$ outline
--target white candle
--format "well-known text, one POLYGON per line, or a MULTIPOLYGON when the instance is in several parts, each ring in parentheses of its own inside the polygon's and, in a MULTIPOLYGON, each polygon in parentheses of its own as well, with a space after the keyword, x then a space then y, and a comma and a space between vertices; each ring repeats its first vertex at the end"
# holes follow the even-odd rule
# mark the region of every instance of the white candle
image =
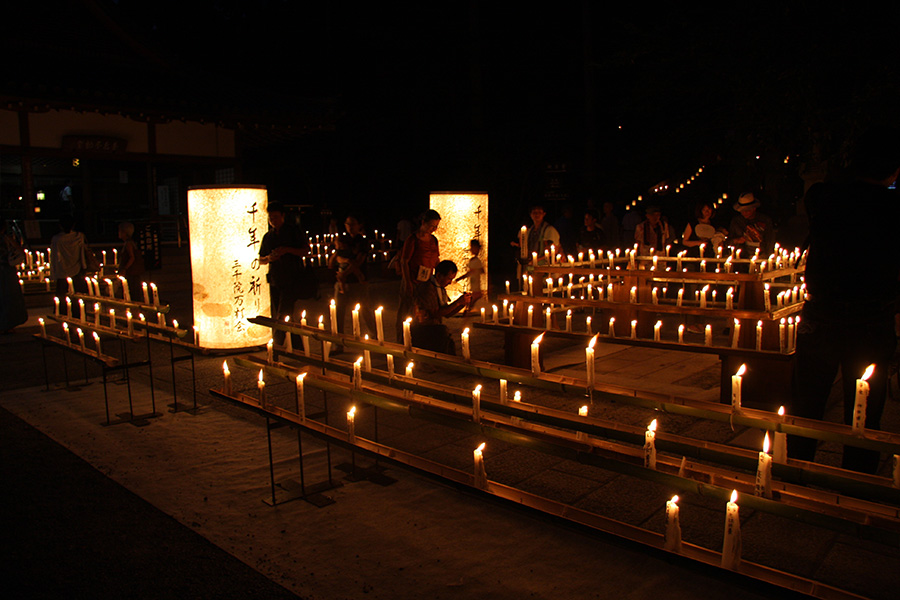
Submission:
MULTIPOLYGON (((579 408, 578 413, 579 417, 587 417, 589 409, 587 405, 585 405, 579 408)), ((576 434, 576 439, 582 441, 586 440, 586 434, 582 431, 578 431, 576 434)))
POLYGON ((482 443, 475 449, 473 454, 474 462, 474 484, 477 489, 487 489, 487 480, 483 457, 483 451, 485 447, 485 443, 482 443))
POLYGON ((151 283, 150 286, 152 293, 153 306, 157 306, 161 303, 159 301, 158 288, 155 283, 151 283))
POLYGON ((94 303, 93 309, 94 313, 94 323, 95 327, 99 327, 100 325, 100 304, 98 303, 94 303))
POLYGON ((74 295, 75 291, 74 290, 73 281, 71 277, 67 277, 66 279, 68 287, 67 288, 67 294, 72 295, 74 295))
POLYGON ((683 303, 684 289, 683 287, 678 290, 676 305, 677 307, 681 307, 683 303))
POLYGON ((68 295, 65 300, 66 302, 67 312, 67 316, 72 319, 72 303, 71 299, 68 295))
POLYGON ((71 345, 71 341, 70 336, 68 323, 64 322, 62 326, 65 336, 66 343, 67 345, 71 345))
POLYGON ((631 323, 631 339, 636 339, 637 335, 637 330, 636 332, 637 324, 637 320, 632 320, 631 323))
POLYGON ((630 302, 633 303, 637 303, 637 286, 633 286, 630 290, 630 302))
POLYGON ((260 369, 258 377, 257 385, 259 394, 259 402, 261 406, 266 404, 265 383, 263 377, 263 369, 260 369))
POLYGON ((462 355, 464 360, 470 360, 469 330, 467 326, 461 333, 461 337, 462 355))
POLYGON ((472 394, 473 409, 472 416, 473 422, 480 423, 480 400, 482 385, 479 384, 473 389, 472 394))
POLYGON ((514 392, 513 401, 516 402, 521 402, 522 400, 521 391, 518 390, 514 392))
POLYGON ((485 307, 481 307, 480 309, 481 323, 486 323, 486 311, 485 307))
POLYGON ((394 358, 392 354, 387 354, 386 359, 389 377, 389 379, 393 379, 395 375, 394 366, 394 358))
POLYGON ((499 324, 499 316, 498 307, 495 303, 492 306, 492 319, 494 324, 499 324))
MULTIPOLYGON (((371 353, 369 349, 365 349, 363 353, 363 367, 366 372, 372 372, 371 353)), ((368 342, 369 336, 367 333, 364 337, 364 341, 368 342)))
POLYGON ((356 406, 352 406, 350 410, 346 413, 347 417, 348 439, 349 443, 355 443, 355 422, 356 406))
POLYGON ((729 569, 735 569, 740 565, 742 548, 739 513, 739 508, 736 502, 738 496, 736 489, 731 493, 731 498, 726 507, 726 518, 723 545, 722 560, 721 567, 729 569))
POLYGON ((539 377, 541 372, 539 358, 539 347, 544 334, 542 333, 534 339, 531 345, 531 357, 532 375, 535 377, 539 377))
POLYGON ((609 321, 609 325, 608 332, 609 337, 615 337, 615 331, 614 327, 615 323, 615 317, 611 317, 609 321))
POLYGON ((653 287, 651 291, 651 294, 652 302, 654 305, 658 304, 658 289, 657 287, 653 287))
POLYGON ((119 275, 118 278, 121 283, 123 291, 123 297, 126 302, 131 302, 130 291, 128 285, 127 279, 123 276, 119 275))
POLYGON ((759 320, 757 324, 756 331, 756 342, 755 347, 757 351, 760 351, 762 347, 762 341, 763 325, 762 320, 759 320))
POLYGON ((529 328, 533 327, 533 314, 534 306, 532 305, 528 305, 527 310, 527 317, 526 321, 527 325, 529 328))
POLYGON ((770 286, 769 282, 764 285, 764 309, 767 313, 771 311, 771 303, 770 286))
POLYGON ((567 309, 566 322, 566 332, 571 332, 572 330, 572 312, 570 308, 568 311, 567 309))
POLYGON ((545 330, 549 330, 551 327, 551 308, 547 307, 545 311, 545 330))
POLYGON ((746 365, 742 364, 736 373, 732 377, 732 408, 733 412, 741 412, 742 381, 742 377, 746 371, 746 365))
POLYGON ((519 236, 520 256, 523 259, 527 259, 528 255, 527 226, 522 226, 519 232, 519 236))
POLYGON ((656 458, 655 437, 657 426, 657 419, 653 419, 649 425, 645 433, 644 456, 644 466, 656 470, 656 458))
POLYGON ((592 327, 592 318, 589 316, 587 316, 585 321, 586 331, 589 334, 593 334, 592 327))
POLYGON ((362 375, 361 377, 363 357, 359 357, 353 364, 353 388, 357 390, 362 390, 362 375))
POLYGON ((384 306, 380 306, 375 309, 376 331, 376 337, 379 342, 384 342, 383 314, 384 306))
POLYGON ((779 350, 781 353, 785 353, 787 340, 786 339, 786 318, 781 318, 779 325, 779 350))
POLYGON ((659 342, 661 341, 661 328, 662 324, 661 320, 658 320, 654 326, 654 341, 659 342))
POLYGON ((707 293, 709 289, 709 285, 705 285, 701 290, 700 297, 700 308, 703 309, 707 308, 707 293))
POLYGON ((729 287, 726 293, 726 310, 733 310, 733 287, 729 287))
POLYGON ((332 334, 338 334, 338 325, 337 318, 336 303, 335 299, 331 299, 329 304, 330 324, 332 334))
POLYGON ((116 265, 118 265, 118 252, 116 248, 114 248, 113 251, 113 263, 116 265))
MULTIPOLYGON (((787 449, 786 434, 781 432, 774 432, 773 455, 774 461, 779 464, 787 464, 787 449)), ((779 416, 781 421, 784 422, 785 412, 784 406, 781 406, 778 411, 779 416)))
POLYGON ((78 301, 80 320, 87 322, 87 316, 85 312, 85 303, 83 299, 79 298, 78 301))
POLYGON ((701 260, 700 263, 700 271, 702 272, 706 272, 706 262, 705 260, 701 260))
POLYGON ((739 319, 734 319, 734 324, 732 340, 732 348, 738 348, 739 344, 740 334, 740 329, 741 325, 739 319))
POLYGON ((793 317, 788 317, 787 336, 786 349, 789 353, 794 350, 796 341, 795 337, 796 333, 795 325, 793 317))
POLYGON ((54 315, 58 317, 60 314, 59 310, 60 308, 60 300, 58 297, 54 297, 54 315))
POLYGON ((712 333, 711 326, 712 325, 708 324, 705 327, 705 345, 708 346, 712 346, 712 333))
POLYGON ((684 324, 680 324, 678 328, 678 343, 683 345, 684 341, 684 336, 685 326, 684 324))
POLYGON ((411 324, 412 318, 408 317, 403 321, 402 328, 404 347, 408 350, 410 350, 412 346, 411 341, 411 324))
POLYGON ((267 358, 267 363, 272 365, 274 361, 274 344, 273 339, 270 338, 266 344, 267 358))
POLYGON ((506 280, 505 284, 506 294, 509 295, 510 293, 510 281, 508 280, 506 280))
MULTIPOLYGON (((304 353, 308 358, 310 355, 310 344, 309 339, 307 335, 302 335, 302 339, 301 337, 304 353)), ((300 320, 301 327, 307 327, 306 313, 305 309, 301 314, 301 322, 300 320)))
POLYGON ((115 310, 113 309, 109 309, 109 315, 110 327, 114 329, 115 329, 116 325, 116 321, 115 310))
POLYGON ((361 331, 360 326, 359 313, 361 306, 358 302, 352 310, 351 314, 352 318, 352 333, 355 338, 358 339, 361 337, 361 331))
POLYGON ((146 282, 142 282, 143 301, 146 306, 150 303, 149 296, 149 290, 148 285, 146 282))
POLYGON ((510 305, 508 300, 504 299, 502 302, 504 318, 510 319, 510 305))
POLYGON ((770 444, 768 432, 766 432, 764 438, 762 450, 759 454, 758 466, 755 483, 755 494, 761 497, 772 498, 771 483, 772 457, 768 453, 770 444))
POLYGON ((306 418, 305 412, 305 393, 304 380, 307 373, 304 372, 297 375, 295 379, 295 383, 297 396, 298 412, 301 422, 305 422, 306 418))
MULTIPOLYGON (((133 322, 133 317, 131 311, 127 309, 126 313, 127 327, 127 332, 129 336, 134 335, 133 322)), ((199 344, 199 340, 197 343, 199 344)))
POLYGON ((671 500, 666 502, 666 523, 664 549, 676 553, 681 551, 681 541, 680 510, 677 504, 678 496, 674 495, 671 500))
POLYGON ((504 405, 508 403, 508 383, 506 379, 499 379, 499 399, 500 403, 504 405))
POLYGON ((870 391, 870 387, 868 381, 874 371, 875 365, 871 364, 865 371, 862 377, 856 380, 856 388, 852 429, 853 433, 858 434, 863 434, 865 427, 867 407, 867 399, 870 391))
POLYGON ((85 347, 85 343, 84 334, 81 328, 77 328, 76 330, 79 340, 80 347, 83 353, 86 351, 85 347))
POLYGON ((98 357, 102 354, 100 339, 100 338, 97 332, 92 332, 92 335, 94 339, 97 353, 98 357))
POLYGON ((42 337, 46 337, 47 333, 46 335, 45 323, 43 318, 38 319, 41 331, 41 335, 42 337))
POLYGON ((595 382, 595 353, 594 348, 599 334, 592 337, 585 350, 586 378, 587 389, 593 389, 595 382))

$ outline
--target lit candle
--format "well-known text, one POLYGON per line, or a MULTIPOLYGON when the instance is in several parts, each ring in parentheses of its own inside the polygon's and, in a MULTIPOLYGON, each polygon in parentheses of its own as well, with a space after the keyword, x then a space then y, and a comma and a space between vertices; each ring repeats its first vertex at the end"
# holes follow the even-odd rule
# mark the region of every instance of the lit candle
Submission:
POLYGON ((338 325, 337 318, 336 303, 335 299, 331 299, 329 304, 330 324, 332 334, 338 334, 338 325))
POLYGON ((483 451, 485 447, 485 443, 481 443, 474 451, 474 486, 479 489, 487 489, 487 480, 483 457, 483 451))
POLYGON ((610 302, 614 301, 614 288, 612 283, 607 284, 607 301, 611 301, 610 302))
POLYGON ((354 404, 346 414, 347 416, 348 440, 351 443, 355 443, 355 421, 356 407, 354 404))
POLYGON ((871 364, 865 371, 862 377, 856 380, 856 388, 852 429, 853 433, 858 434, 863 434, 865 427, 867 407, 867 399, 870 392, 870 388, 868 381, 874 371, 875 365, 871 364))
POLYGON ((359 313, 361 306, 358 302, 352 310, 351 314, 352 320, 352 333, 355 338, 358 339, 361 337, 361 333, 359 317, 359 313))
POLYGON ((258 377, 257 385, 259 394, 259 401, 261 406, 266 405, 265 383, 263 377, 263 369, 260 369, 258 377))
POLYGON ((361 377, 363 357, 359 357, 353 364, 353 385, 354 389, 358 390, 362 390, 362 375, 361 377))
POLYGON ((389 379, 393 379, 395 375, 394 366, 394 358, 392 354, 387 354, 386 357, 387 368, 388 368, 389 379))
POLYGON ((305 422, 306 418, 305 412, 305 393, 304 380, 307 373, 305 372, 297 375, 295 379, 295 387, 297 396, 298 412, 301 422, 305 422))
POLYGON ((685 326, 684 324, 680 324, 678 328, 678 343, 683 345, 684 341, 684 336, 685 326))
POLYGON ((464 360, 470 360, 469 332, 469 328, 465 327, 461 334, 461 338, 462 354, 464 360))
POLYGON ((710 324, 706 324, 705 329, 705 345, 708 346, 712 346, 712 331, 711 326, 710 324))
POLYGON ((659 342, 661 341, 661 328, 662 324, 661 320, 658 320, 654 326, 654 341, 659 342))
POLYGON ((408 350, 410 350, 412 346, 411 343, 411 324, 412 318, 408 317, 403 321, 402 328, 404 347, 408 350))
POLYGON ((58 297, 54 297, 54 316, 59 316, 60 314, 59 310, 60 308, 60 300, 58 297))
POLYGON ((519 404, 522 400, 521 391, 518 390, 514 392, 513 401, 515 402, 519 402, 519 404))
POLYGON ((80 347, 82 352, 86 351, 85 347, 85 343, 84 334, 81 328, 76 328, 76 330, 79 340, 80 347))
POLYGON ((677 297, 676 305, 677 307, 681 307, 683 303, 684 290, 684 286, 678 290, 677 297))
POLYGON ((46 335, 45 323, 43 318, 38 319, 41 331, 41 337, 46 337, 47 333, 46 335))
POLYGON ((505 284, 506 294, 509 295, 510 293, 510 281, 506 279, 505 284))
POLYGON ((741 412, 742 377, 746 371, 746 365, 742 364, 736 373, 732 377, 732 406, 733 412, 741 412))
POLYGON ((94 323, 95 327, 100 327, 100 303, 94 303, 93 309, 94 313, 94 323))
POLYGON ((118 278, 121 283, 123 291, 123 297, 126 302, 131 302, 130 291, 128 285, 127 279, 123 276, 119 275, 118 278))
POLYGON ((509 319, 510 315, 509 302, 507 299, 503 299, 502 303, 503 309, 504 318, 505 318, 509 319))
MULTIPOLYGON (((587 417, 589 409, 587 405, 585 405, 579 408, 578 413, 579 417, 587 417)), ((582 441, 586 440, 586 434, 582 431, 578 431, 576 434, 576 439, 582 441)))
POLYGON ((480 309, 481 323, 486 323, 486 311, 485 307, 481 307, 480 309))
POLYGON ((528 255, 527 226, 522 226, 519 232, 519 236, 520 256, 523 259, 527 259, 528 255))
POLYGON ((539 347, 544 334, 542 333, 534 339, 531 345, 531 359, 532 373, 534 377, 539 377, 541 372, 539 358, 539 347))
POLYGON ((795 337, 796 333, 795 325, 793 317, 789 317, 788 319, 787 336, 786 349, 789 353, 794 350, 796 341, 795 337))
POLYGON ((67 288, 67 294, 72 295, 74 295, 75 292, 72 278, 71 277, 67 277, 66 279, 68 287, 67 288))
POLYGON ((787 340, 786 339, 786 319, 781 317, 779 325, 779 350, 781 353, 785 353, 787 340))
MULTIPOLYGON (((414 361, 410 361, 407 365, 405 370, 405 374, 407 378, 413 378, 414 361)), ((413 394, 412 390, 405 390, 404 393, 405 396, 411 398, 413 394)))
POLYGON ((545 311, 545 330, 549 330, 551 327, 551 308, 547 307, 545 311))
POLYGON ((533 312, 534 306, 532 305, 528 305, 527 310, 527 317, 526 321, 527 325, 529 328, 533 327, 533 312))
POLYGON ((94 339, 97 353, 98 357, 102 354, 100 339, 100 338, 97 332, 92 332, 92 335, 94 339))
POLYGON ((383 314, 383 306, 380 306, 375 309, 376 331, 376 337, 379 342, 384 342, 383 314))
POLYGON ((733 287, 729 287, 726 293, 726 310, 733 310, 733 287))
POLYGON ((570 308, 568 311, 567 309, 566 322, 566 332, 571 332, 572 330, 572 312, 570 308))
POLYGON ((705 285, 701 290, 700 297, 700 303, 699 308, 703 309, 707 308, 707 293, 709 289, 709 285, 705 285))
POLYGON ((609 321, 609 325, 608 332, 609 337, 614 338, 615 336, 615 331, 614 327, 615 323, 615 317, 611 317, 609 321))
POLYGON ((637 335, 637 330, 636 332, 637 325, 637 321, 636 319, 631 321, 631 339, 636 339, 637 335))
POLYGON ((109 309, 109 314, 110 328, 115 329, 116 325, 116 321, 115 310, 113 309, 109 309))
POLYGON ((146 306, 150 303, 149 296, 149 290, 148 285, 146 282, 142 282, 143 301, 146 306))
MULTIPOLYGON (((308 358, 310 355, 310 344, 309 339, 307 335, 302 335, 301 339, 304 351, 304 353, 308 358)), ((301 322, 300 320, 301 327, 307 327, 306 310, 303 310, 301 314, 301 322)))
POLYGON ((492 306, 492 319, 494 324, 499 324, 499 316, 498 307, 495 303, 492 306))
POLYGON ((706 272, 706 260, 701 260, 700 263, 700 271, 702 272, 706 272))
POLYGON ((473 409, 472 418, 474 423, 480 423, 480 400, 482 385, 479 384, 473 389, 472 394, 473 409))
POLYGON ((274 354, 273 350, 274 348, 274 344, 273 339, 270 338, 266 344, 267 356, 267 363, 272 365, 274 361, 274 354))
POLYGON ((764 285, 764 309, 767 313, 771 311, 771 303, 770 286, 769 282, 764 285))
POLYGON ((593 389, 595 382, 595 352, 594 348, 599 334, 592 337, 585 350, 586 378, 587 387, 589 390, 593 389))
POLYGON ((637 286, 632 286, 631 290, 630 291, 630 302, 632 303, 636 303, 637 301, 637 286))
POLYGON ((499 399, 500 403, 504 405, 508 403, 508 383, 506 379, 499 379, 499 399))
MULTIPOLYGON (((366 372, 371 372, 372 370, 371 357, 371 353, 369 349, 365 349, 363 355, 363 367, 366 372)), ((369 336, 367 333, 364 337, 364 341, 368 342, 369 336)))
POLYGON ((653 287, 651 291, 651 294, 652 302, 654 305, 658 304, 658 289, 657 287, 653 287))
MULTIPOLYGON (((774 432, 773 458, 776 463, 783 464, 787 464, 787 452, 786 433, 778 432, 774 432)), ((782 405, 777 412, 781 421, 784 422, 785 414, 785 409, 782 405)))
POLYGON ((766 432, 764 438, 762 450, 759 454, 758 467, 756 475, 755 488, 755 494, 761 497, 772 498, 771 483, 772 457, 768 453, 770 444, 768 432, 766 432))
POLYGON ((70 297, 66 295, 66 299, 67 315, 70 319, 72 316, 72 302, 70 297))
POLYGON ((154 307, 160 305, 159 299, 158 288, 155 283, 151 283, 150 288, 152 292, 152 298, 154 307))
POLYGON ((64 322, 62 326, 65 336, 66 343, 67 345, 71 345, 71 341, 70 336, 68 323, 64 322))
MULTIPOLYGON (((127 332, 129 336, 134 335, 133 323, 133 319, 131 311, 127 309, 126 314, 127 328, 127 332)), ((198 346, 199 344, 199 337, 198 339, 198 346)))
POLYGON ((742 548, 740 527, 739 508, 736 502, 738 495, 736 490, 732 491, 731 498, 726 507, 726 516, 721 567, 729 569, 735 569, 740 565, 742 548))
POLYGON ((113 263, 116 265, 118 265, 118 255, 117 257, 118 252, 116 248, 114 248, 113 251, 113 263))
POLYGON ((644 466, 656 470, 656 459, 655 436, 657 425, 657 419, 653 419, 649 425, 645 433, 644 456, 644 466))
POLYGON ((666 501, 666 523, 664 549, 673 552, 681 552, 681 543, 680 510, 677 504, 679 497, 675 494, 670 501, 666 501))
POLYGON ((592 327, 592 318, 589 316, 587 316, 585 321, 586 331, 589 334, 593 334, 592 327))
POLYGON ((756 331, 756 344, 755 346, 757 351, 760 351, 762 347, 762 343, 763 323, 760 319, 757 324, 756 331))
POLYGON ((739 344, 741 323, 738 319, 734 319, 734 323, 732 341, 732 348, 738 348, 739 344))

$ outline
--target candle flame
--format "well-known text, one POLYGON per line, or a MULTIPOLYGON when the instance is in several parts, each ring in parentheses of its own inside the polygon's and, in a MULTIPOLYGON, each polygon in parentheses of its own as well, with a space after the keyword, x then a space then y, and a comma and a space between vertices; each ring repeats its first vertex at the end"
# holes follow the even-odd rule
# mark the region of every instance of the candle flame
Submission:
POLYGON ((95 341, 98 340, 99 340, 99 336, 97 332, 93 332, 92 334, 95 341))
POLYGON ((734 489, 731 495, 730 500, 731 503, 736 503, 737 497, 738 499, 738 494, 736 489, 734 489))
POLYGON ((768 431, 765 434, 762 447, 764 453, 768 453, 769 451, 770 445, 770 441, 768 431))
POLYGON ((355 362, 354 364, 357 365, 361 365, 363 361, 363 357, 361 355, 355 362))
POLYGON ((330 307, 336 307, 336 300, 332 298, 330 301, 330 307))
POLYGON ((348 419, 353 419, 355 416, 356 411, 356 407, 354 404, 347 413, 348 419))
POLYGON ((302 384, 307 374, 306 372, 302 373, 301 373, 296 376, 296 383, 298 384, 302 384))
POLYGON ((542 333, 533 340, 533 345, 539 345, 541 342, 544 334, 542 333))
POLYGON ((487 444, 483 442, 476 448, 476 452, 481 453, 485 449, 486 445, 487 444))
POLYGON ((324 315, 319 315, 318 319, 318 323, 320 324, 324 324, 324 315))
POLYGON ((264 380, 263 369, 260 369, 258 377, 258 381, 261 383, 265 381, 264 380))
POLYGON ((648 431, 655 432, 657 428, 657 419, 653 419, 649 425, 648 426, 648 431))
POLYGON ((469 333, 469 328, 467 327, 463 330, 462 334, 465 336, 467 336, 469 333))
POLYGON ((865 371, 862 377, 860 378, 864 381, 867 381, 871 376, 875 368, 875 364, 870 364, 865 371))
POLYGON ((588 414, 588 410, 589 410, 587 405, 583 405, 579 410, 579 416, 586 417, 588 414))
POLYGON ((780 407, 778 411, 778 415, 783 417, 785 414, 785 410, 784 406, 780 406, 780 407))
POLYGON ((679 496, 674 494, 671 500, 672 503, 675 504, 679 501, 679 496))
POLYGON ((736 376, 740 377, 744 375, 746 371, 746 364, 742 364, 736 373, 736 376))
POLYGON ((407 317, 404 321, 404 323, 409 324, 411 324, 412 320, 412 317, 407 317))
MULTIPOLYGON (((284 319, 285 324, 290 322, 290 315, 286 315, 284 319)), ((195 327, 196 329, 196 326, 195 327)))
POLYGON ((588 349, 593 349, 595 346, 598 339, 599 334, 595 334, 591 339, 588 345, 588 349))
POLYGON ((482 386, 481 384, 477 384, 473 391, 481 393, 480 392, 482 388, 482 386))
POLYGON ((521 402, 521 391, 518 391, 518 390, 514 392, 514 395, 513 400, 517 402, 521 402))

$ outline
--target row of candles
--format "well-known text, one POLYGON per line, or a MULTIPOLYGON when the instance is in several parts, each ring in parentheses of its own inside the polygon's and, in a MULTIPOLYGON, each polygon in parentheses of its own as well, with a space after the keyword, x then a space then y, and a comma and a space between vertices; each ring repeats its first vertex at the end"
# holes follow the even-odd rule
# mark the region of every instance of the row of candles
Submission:
MULTIPOLYGON (((28 279, 34 279, 43 280, 45 275, 50 270, 51 248, 47 248, 43 251, 33 251, 28 249, 24 250, 25 260, 26 261, 16 266, 19 272, 19 276, 28 279)), ((111 265, 107 261, 108 254, 106 250, 101 250, 101 271, 110 265, 114 270, 118 264, 118 250, 114 248, 112 252, 113 261, 111 265)))
MULTIPOLYGON (((101 302, 93 302, 93 323, 95 327, 101 326, 101 302)), ((130 309, 125 311, 128 335, 133 335, 133 315, 130 309)), ((85 301, 79 298, 77 301, 79 308, 80 320, 87 323, 87 315, 85 311, 85 301)), ((116 329, 116 310, 111 307, 108 311, 109 319, 109 328, 116 329)), ((166 317, 164 313, 157 311, 158 327, 166 327, 166 317)), ((71 316, 73 303, 71 297, 65 296, 66 314, 71 316)), ((59 317, 61 304, 59 297, 54 297, 54 316, 59 317)), ((138 318, 142 324, 146 324, 146 319, 143 313, 139 313, 138 318)), ((195 343, 199 344, 199 334, 195 325, 195 343)), ((178 320, 173 320, 173 328, 178 330, 178 320)))
MULTIPOLYGON (((76 331, 79 341, 79 345, 82 352, 88 352, 86 347, 84 331, 80 327, 76 327, 76 331)), ((69 325, 66 321, 61 325, 64 333, 64 339, 67 346, 73 346, 72 342, 69 325)), ((92 334, 95 343, 96 353, 99 357, 102 353, 101 342, 98 334, 95 330, 92 334)), ((47 338, 46 325, 43 318, 38 319, 41 331, 41 336, 47 338)))
MULTIPOLYGON (((132 302, 128 281, 124 276, 120 275, 115 278, 117 279, 105 278, 102 280, 107 286, 107 297, 110 299, 116 299, 116 281, 122 289, 122 299, 126 302, 132 302)), ((142 282, 143 305, 151 305, 151 297, 152 299, 152 306, 160 306, 158 286, 154 283, 142 282)), ((84 279, 87 285, 88 292, 86 295, 99 298, 103 298, 99 279, 95 277, 90 277, 86 276, 84 279)), ((72 277, 67 277, 68 290, 68 294, 75 295, 74 283, 72 277)))

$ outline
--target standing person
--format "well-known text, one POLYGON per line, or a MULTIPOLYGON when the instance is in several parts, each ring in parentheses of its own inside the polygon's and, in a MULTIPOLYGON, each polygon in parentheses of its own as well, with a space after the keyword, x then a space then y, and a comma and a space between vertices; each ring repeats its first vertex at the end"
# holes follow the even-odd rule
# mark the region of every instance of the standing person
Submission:
MULTIPOLYGON (((264 235, 260 244, 260 264, 269 266, 267 276, 269 286, 272 317, 282 321, 285 316, 294 316, 294 304, 309 290, 303 290, 303 281, 301 275, 301 257, 306 254, 307 241, 303 237, 299 229, 293 222, 286 219, 285 206, 279 202, 272 202, 268 204, 268 218, 271 229, 264 235)), ((283 344, 284 332, 273 331, 273 337, 277 343, 283 344)))
POLYGON ((614 204, 608 201, 603 203, 603 217, 599 224, 604 233, 605 239, 605 247, 612 249, 618 248, 621 243, 621 235, 619 222, 614 213, 614 204))
MULTIPOLYGON (((540 264, 546 264, 543 258, 545 251, 550 250, 553 245, 558 253, 560 250, 560 237, 558 231, 551 225, 545 221, 546 213, 542 205, 538 204, 531 207, 530 212, 530 216, 532 220, 532 226, 527 228, 528 260, 530 262, 532 254, 537 253, 540 264)), ((520 246, 519 241, 515 241, 510 244, 516 247, 520 246)))
POLYGON ((653 205, 646 207, 646 219, 637 225, 634 235, 634 239, 639 245, 639 252, 642 256, 648 254, 651 248, 659 250, 672 240, 672 234, 667 222, 662 217, 660 207, 653 205))
POLYGON ((369 302, 366 262, 368 255, 368 244, 361 232, 361 222, 357 216, 351 214, 346 217, 344 222, 346 233, 341 239, 340 243, 343 247, 333 254, 329 261, 329 266, 335 270, 336 283, 335 294, 338 332, 343 332, 347 309, 360 303, 363 316, 371 334, 375 331, 374 318, 369 302))
POLYGON ((728 242, 738 247, 742 247, 752 256, 758 248, 762 256, 766 256, 774 250, 775 236, 774 226, 771 218, 757 210, 761 203, 751 191, 742 195, 732 208, 740 214, 734 216, 729 227, 729 237, 728 242))
POLYGON ((598 218, 599 216, 596 209, 589 208, 585 210, 584 219, 584 225, 579 234, 577 249, 580 252, 586 252, 590 250, 598 251, 607 245, 607 238, 605 232, 599 224, 598 218))
MULTIPOLYGON (((65 312, 65 304, 62 300, 68 293, 68 287, 67 278, 71 277, 73 281, 73 286, 76 292, 87 293, 87 285, 83 278, 87 265, 85 253, 90 251, 87 247, 84 234, 74 230, 74 218, 70 215, 65 215, 58 221, 61 231, 51 238, 50 247, 50 277, 55 280, 55 294, 61 301, 60 312, 65 312)), ((77 309, 77 305, 73 304, 73 311, 77 309)))
POLYGON ((683 245, 687 247, 697 247, 704 243, 708 245, 719 246, 724 241, 725 237, 724 229, 720 230, 716 228, 713 220, 715 216, 715 207, 713 202, 706 200, 697 204, 694 211, 695 215, 693 220, 689 221, 685 228, 683 235, 683 245))
POLYGON ((482 293, 481 279, 484 272, 484 266, 482 261, 479 256, 482 248, 481 243, 478 239, 471 239, 469 249, 471 256, 467 264, 467 271, 456 279, 457 282, 467 278, 468 284, 468 291, 480 296, 482 293))
POLYGON ((15 266, 25 261, 25 255, 19 239, 12 232, 8 230, 6 220, 0 217, 0 333, 9 333, 17 326, 27 322, 28 316, 23 295, 18 279, 15 266))
POLYGON ((141 279, 145 272, 145 265, 143 255, 133 239, 134 231, 134 225, 129 222, 124 222, 119 224, 118 231, 118 238, 123 241, 122 256, 120 259, 120 265, 118 269, 118 274, 124 276, 128 282, 130 297, 134 299, 141 297, 142 288, 141 279))
MULTIPOLYGON (((809 250, 805 276, 808 291, 798 332, 792 415, 822 420, 831 388, 839 368, 841 373, 845 424, 852 424, 854 416, 855 382, 869 365, 876 365, 869 382, 870 389, 865 416, 865 429, 879 429, 886 396, 889 363, 896 347, 894 317, 898 309, 898 280, 900 276, 900 244, 897 240, 897 226, 900 221, 900 200, 896 191, 888 189, 900 175, 900 131, 892 130, 884 132, 870 132, 860 138, 853 153, 848 177, 812 186, 807 196, 807 206, 810 222, 809 250)), ((878 451, 844 446, 843 468, 870 473, 877 471, 880 456, 878 451)), ((789 435, 788 450, 791 457, 806 460, 814 460, 817 440, 789 435)))
POLYGON ((416 284, 429 281, 435 267, 439 261, 439 246, 438 241, 434 233, 438 228, 441 218, 438 212, 429 208, 421 217, 421 223, 416 232, 405 240, 400 257, 401 281, 399 304, 395 326, 397 340, 401 339, 402 333, 402 322, 407 318, 413 316, 414 309, 413 296, 416 284))

